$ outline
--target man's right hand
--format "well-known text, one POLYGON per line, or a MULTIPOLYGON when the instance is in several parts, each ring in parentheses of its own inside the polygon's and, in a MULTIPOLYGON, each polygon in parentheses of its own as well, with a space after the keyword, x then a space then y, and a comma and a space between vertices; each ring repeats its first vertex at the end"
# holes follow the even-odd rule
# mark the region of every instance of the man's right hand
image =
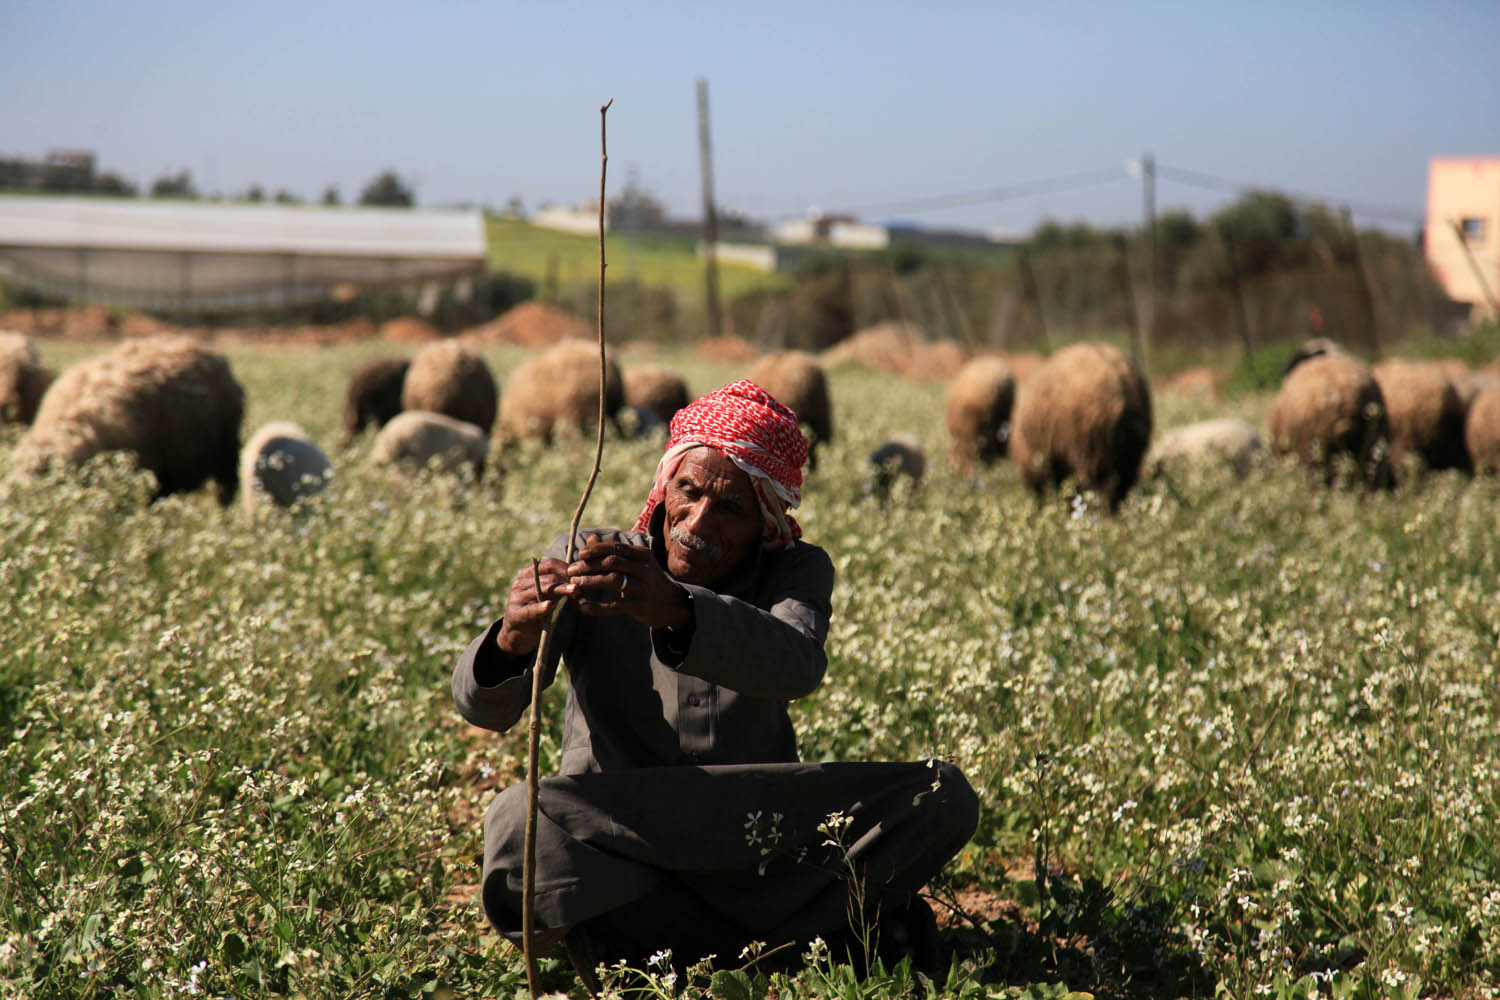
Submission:
POLYGON ((557 589, 568 581, 567 564, 560 559, 543 559, 539 565, 541 595, 539 600, 532 567, 529 563, 518 572, 512 583, 501 629, 496 635, 496 643, 502 651, 512 656, 527 656, 538 648, 543 627, 561 595, 557 589))

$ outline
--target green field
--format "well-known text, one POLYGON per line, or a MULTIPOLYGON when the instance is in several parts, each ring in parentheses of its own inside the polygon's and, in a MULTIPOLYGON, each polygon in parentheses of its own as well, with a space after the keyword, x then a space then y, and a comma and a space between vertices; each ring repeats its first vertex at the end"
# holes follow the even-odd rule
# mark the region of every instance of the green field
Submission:
MULTIPOLYGON (((541 289, 552 272, 560 285, 597 284, 599 252, 596 236, 570 234, 539 228, 526 222, 490 216, 487 221, 490 268, 519 274, 535 281, 541 289)), ((670 235, 611 233, 605 239, 608 282, 632 280, 670 289, 684 310, 701 311, 704 294, 704 269, 696 254, 696 238, 670 235)), ((762 288, 782 289, 790 286, 789 276, 763 273, 739 264, 724 262, 719 263, 720 296, 724 303, 746 292, 762 288)))
MULTIPOLYGON (((1271 461, 1239 483, 1213 474, 1142 486, 1112 520, 1081 499, 1036 506, 1007 465, 963 481, 942 463, 941 388, 845 368, 833 372, 836 435, 799 513, 807 539, 828 549, 839 572, 826 684, 792 709, 807 760, 955 759, 982 797, 979 834, 931 890, 952 923, 953 971, 936 985, 890 969, 863 982, 822 958, 795 976, 716 980, 717 996, 1221 997, 1500 997, 1500 685, 1500 489, 1448 473, 1379 497, 1325 490, 1271 461), (902 430, 919 435, 931 458, 927 485, 884 510, 862 498, 863 455, 902 430)), ((99 461, 73 476, 0 492, 0 995, 22 997, 511 997, 526 989, 519 956, 483 927, 476 899, 480 814, 496 787, 522 777, 525 734, 481 735, 459 724, 447 688, 454 657, 500 611, 512 572, 566 527, 589 461, 586 444, 528 451, 484 483, 436 478, 404 485, 364 465, 368 440, 338 459, 335 486, 296 515, 219 510, 206 493, 144 506, 148 484, 123 461, 99 461)), ((269 418, 294 418, 331 448, 347 374, 380 345, 322 350, 239 348, 230 357, 249 395, 246 433, 269 418)), ((611 440, 587 524, 628 525, 648 489, 659 446, 611 440)), ((1158 428, 1222 413, 1262 424, 1269 397, 1254 393, 1219 406, 1159 397, 1158 428)), ((542 772, 556 767, 563 691, 547 693, 542 772)), ((670 356, 701 393, 743 372, 670 356)), ((617 973, 615 995, 670 996, 666 980, 617 973)), ((548 988, 584 996, 565 961, 546 960, 548 988)), ((502 382, 523 354, 490 354, 502 382)), ((41 345, 53 363, 92 350, 41 345)), ((0 429, 0 470, 19 433, 0 429)))

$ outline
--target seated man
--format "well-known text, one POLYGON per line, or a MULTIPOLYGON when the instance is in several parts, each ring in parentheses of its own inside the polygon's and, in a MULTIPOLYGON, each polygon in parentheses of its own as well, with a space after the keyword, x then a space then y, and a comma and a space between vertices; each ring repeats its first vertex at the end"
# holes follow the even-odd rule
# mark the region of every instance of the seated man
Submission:
MULTIPOLYGON (((456 665, 451 687, 461 715, 474 725, 504 732, 528 707, 541 626, 557 600, 568 598, 542 670, 550 683, 561 654, 570 670, 560 775, 541 781, 537 830, 536 918, 541 942, 562 937, 586 981, 596 961, 637 963, 665 948, 683 963, 714 954, 735 963, 745 944, 854 940, 866 921, 929 967, 937 960, 933 915, 914 894, 969 840, 977 821, 977 799, 957 767, 942 762, 800 764, 786 702, 812 692, 822 680, 834 569, 824 551, 799 540, 800 527, 786 512, 798 503, 807 444, 792 413, 752 382, 740 381, 710 394, 677 414, 647 502, 633 531, 590 532, 570 565, 561 539, 540 564, 540 596, 529 563, 515 575, 504 616, 470 644, 456 665), (834 813, 841 843, 830 846, 825 826, 834 813)), ((521 935, 526 787, 521 783, 496 796, 484 822, 483 906, 489 922, 514 941, 521 935)))

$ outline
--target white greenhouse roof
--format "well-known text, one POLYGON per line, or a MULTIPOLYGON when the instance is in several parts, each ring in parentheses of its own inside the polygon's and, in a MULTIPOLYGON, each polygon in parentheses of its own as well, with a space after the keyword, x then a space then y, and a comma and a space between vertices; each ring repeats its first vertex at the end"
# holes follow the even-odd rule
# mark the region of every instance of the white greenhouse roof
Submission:
POLYGON ((482 271, 487 251, 483 216, 478 210, 454 211, 209 204, 155 200, 51 197, 0 197, 0 279, 71 299, 172 310, 248 307, 319 299, 342 285, 369 286, 458 280, 482 271))

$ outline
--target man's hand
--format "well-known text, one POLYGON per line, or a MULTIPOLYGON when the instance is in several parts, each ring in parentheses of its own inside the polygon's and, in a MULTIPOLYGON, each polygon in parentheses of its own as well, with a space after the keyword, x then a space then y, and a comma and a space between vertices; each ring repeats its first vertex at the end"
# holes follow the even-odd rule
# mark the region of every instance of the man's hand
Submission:
POLYGON ((501 628, 495 639, 501 650, 512 656, 526 656, 539 646, 542 630, 558 598, 571 591, 565 590, 569 580, 566 563, 559 559, 547 559, 540 562, 541 595, 539 600, 532 566, 528 564, 518 572, 512 584, 501 628))
POLYGON ((572 595, 582 613, 597 616, 627 615, 652 628, 684 628, 691 622, 691 608, 687 591, 667 575, 649 549, 620 542, 592 541, 583 547, 572 564, 566 567, 569 582, 558 588, 558 593, 572 595))

